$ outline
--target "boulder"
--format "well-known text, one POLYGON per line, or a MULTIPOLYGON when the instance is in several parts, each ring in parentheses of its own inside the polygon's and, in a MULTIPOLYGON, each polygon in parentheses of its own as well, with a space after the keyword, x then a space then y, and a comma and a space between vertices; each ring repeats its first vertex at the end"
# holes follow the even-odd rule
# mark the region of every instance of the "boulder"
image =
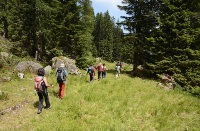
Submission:
POLYGON ((7 82, 11 81, 11 77, 2 76, 4 77, 0 78, 0 82, 7 82))
POLYGON ((38 69, 43 67, 41 65, 41 64, 31 61, 23 61, 19 63, 18 64, 15 68, 14 71, 16 72, 20 72, 31 71, 29 72, 33 73, 37 74, 38 69))
POLYGON ((75 65, 76 61, 72 59, 66 58, 68 57, 61 56, 60 57, 56 57, 52 58, 52 69, 56 69, 55 70, 59 67, 60 67, 61 63, 64 63, 65 67, 65 68, 69 74, 75 74, 76 75, 81 74, 81 73, 78 67, 75 65))
POLYGON ((144 77, 145 75, 144 69, 142 65, 141 65, 137 66, 137 67, 133 74, 138 77, 144 77))
POLYGON ((52 69, 53 68, 49 65, 44 68, 46 76, 47 75, 49 75, 51 73, 52 69))
POLYGON ((173 90, 175 88, 176 84, 176 83, 173 77, 167 74, 163 74, 161 77, 161 83, 158 83, 158 85, 162 87, 166 90, 173 90))

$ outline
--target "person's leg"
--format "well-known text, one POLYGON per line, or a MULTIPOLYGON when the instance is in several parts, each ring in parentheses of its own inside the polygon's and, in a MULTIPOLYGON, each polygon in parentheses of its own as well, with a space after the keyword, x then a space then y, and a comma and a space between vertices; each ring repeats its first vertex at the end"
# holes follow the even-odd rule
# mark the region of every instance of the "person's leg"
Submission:
POLYGON ((90 73, 90 82, 92 82, 94 78, 92 73, 91 75, 90 73))
POLYGON ((62 83, 58 83, 59 85, 59 99, 61 95, 61 93, 62 83))
POLYGON ((90 78, 90 83, 92 80, 92 74, 89 74, 90 78))
POLYGON ((104 76, 105 72, 102 72, 102 78, 104 78, 104 76))
POLYGON ((42 111, 43 105, 43 94, 40 92, 38 92, 39 99, 38 106, 38 113, 39 115, 42 111))
POLYGON ((98 73, 98 81, 100 78, 101 72, 99 70, 98 73))
POLYGON ((60 97, 59 95, 60 99, 61 99, 65 98, 64 97, 65 83, 61 83, 60 86, 60 97))
POLYGON ((92 75, 92 81, 94 81, 94 75, 92 75))
POLYGON ((50 108, 50 104, 48 95, 48 91, 47 90, 43 93, 44 99, 45 97, 45 101, 46 107, 45 105, 46 110, 48 108, 50 108))

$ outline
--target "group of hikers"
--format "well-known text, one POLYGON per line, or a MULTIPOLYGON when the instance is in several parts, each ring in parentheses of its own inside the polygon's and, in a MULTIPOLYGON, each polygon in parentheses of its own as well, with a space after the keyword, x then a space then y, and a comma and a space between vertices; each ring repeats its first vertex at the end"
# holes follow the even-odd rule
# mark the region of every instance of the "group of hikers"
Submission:
MULTIPOLYGON (((90 82, 93 82, 94 80, 94 78, 96 70, 97 70, 98 74, 98 80, 102 79, 106 77, 107 68, 105 64, 103 64, 100 62, 96 67, 91 64, 88 68, 87 70, 87 74, 89 74, 90 78, 90 82)), ((122 62, 117 62, 116 65, 115 70, 116 68, 116 78, 120 77, 120 72, 122 69, 122 62)))
POLYGON ((106 73, 107 69, 105 64, 99 63, 96 67, 91 64, 88 68, 87 71, 87 76, 89 73, 90 78, 90 82, 93 82, 94 80, 94 78, 96 70, 97 70, 98 74, 98 80, 102 79, 106 77, 106 73))
MULTIPOLYGON (((39 98, 38 107, 38 112, 36 113, 40 114, 42 113, 43 105, 43 100, 45 100, 45 101, 46 107, 45 105, 44 109, 50 109, 51 107, 51 106, 48 95, 48 89, 46 88, 50 87, 50 86, 47 81, 47 79, 45 76, 45 70, 42 68, 40 68, 39 67, 37 76, 35 78, 35 89, 37 92, 39 98)), ((57 82, 59 86, 59 91, 58 96, 59 94, 59 99, 61 99, 61 101, 64 97, 64 93, 66 84, 66 79, 68 76, 68 72, 64 69, 65 65, 62 63, 58 68, 56 72, 56 76, 57 82)), ((98 80, 102 79, 106 77, 106 73, 107 69, 105 64, 99 63, 96 67, 91 64, 87 69, 87 76, 89 73, 90 78, 90 82, 93 82, 96 70, 97 70, 98 74, 98 80)), ((119 61, 116 65, 115 70, 116 68, 116 78, 120 77, 120 72, 122 68, 122 63, 120 62, 119 61)))

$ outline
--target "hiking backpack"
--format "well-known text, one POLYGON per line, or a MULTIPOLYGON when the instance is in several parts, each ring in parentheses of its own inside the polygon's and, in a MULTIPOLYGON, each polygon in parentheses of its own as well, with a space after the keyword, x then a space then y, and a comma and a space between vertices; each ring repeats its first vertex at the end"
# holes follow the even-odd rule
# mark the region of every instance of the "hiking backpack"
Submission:
POLYGON ((57 71, 56 75, 57 81, 57 82, 61 83, 67 80, 66 79, 65 77, 66 77, 64 73, 64 69, 62 68, 58 68, 57 71))
POLYGON ((94 72, 93 67, 91 65, 88 69, 88 73, 90 74, 93 74, 94 72))
POLYGON ((36 91, 41 92, 43 92, 45 84, 42 76, 36 76, 35 79, 35 87, 36 91))

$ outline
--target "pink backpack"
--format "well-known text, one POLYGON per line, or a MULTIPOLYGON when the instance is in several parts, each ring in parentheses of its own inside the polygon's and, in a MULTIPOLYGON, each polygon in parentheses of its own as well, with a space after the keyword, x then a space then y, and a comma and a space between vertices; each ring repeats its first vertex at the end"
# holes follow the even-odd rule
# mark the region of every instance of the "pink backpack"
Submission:
POLYGON ((43 92, 44 86, 45 84, 42 76, 36 76, 35 79, 35 90, 39 92, 43 92))

